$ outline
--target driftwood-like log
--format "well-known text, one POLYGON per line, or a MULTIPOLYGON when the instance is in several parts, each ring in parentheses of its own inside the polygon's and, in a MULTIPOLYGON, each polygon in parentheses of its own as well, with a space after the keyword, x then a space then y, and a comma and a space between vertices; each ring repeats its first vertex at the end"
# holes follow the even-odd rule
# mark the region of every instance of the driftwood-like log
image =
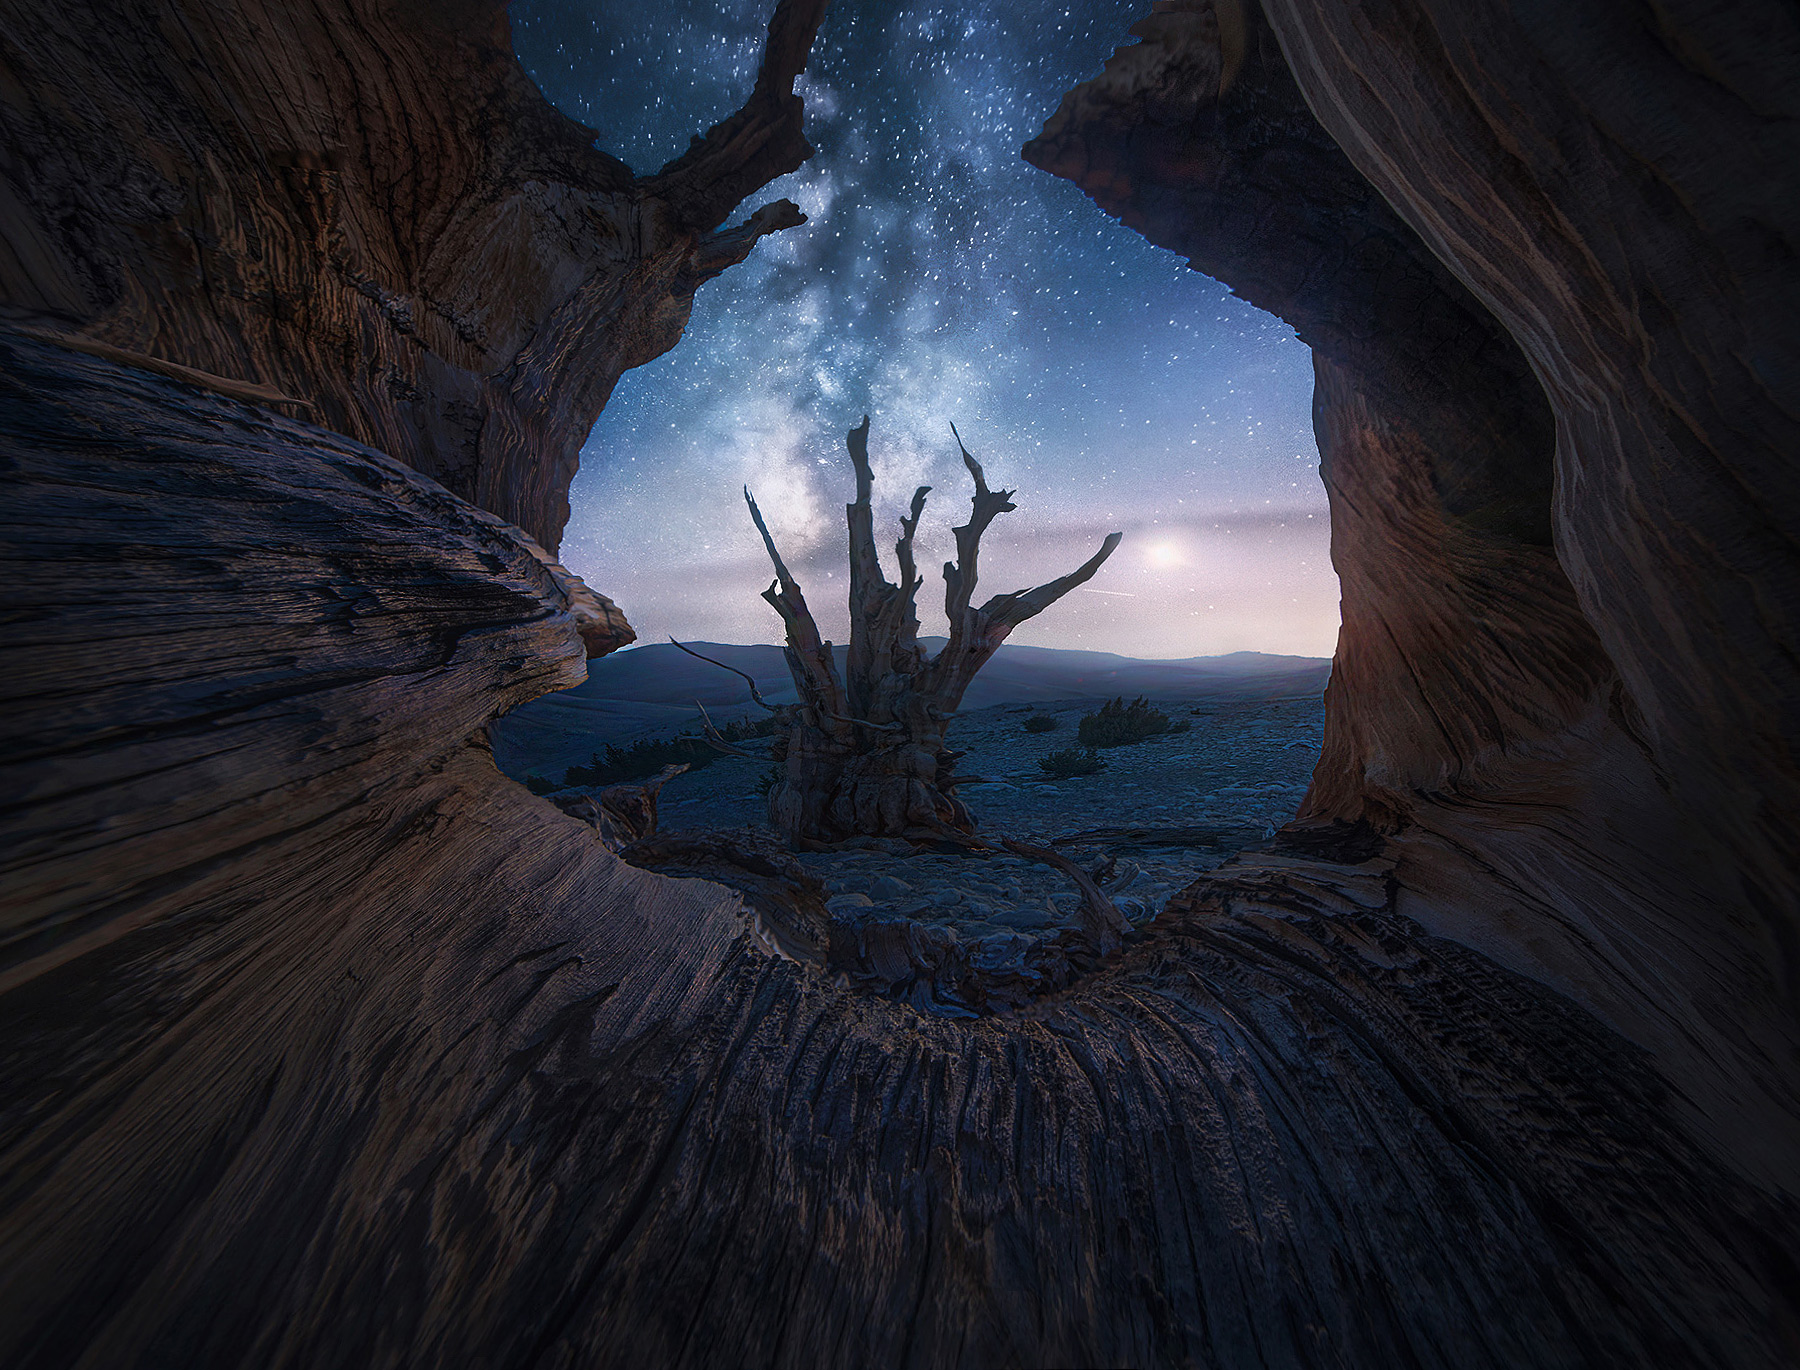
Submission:
POLYGON ((764 596, 781 618, 787 640, 785 655, 801 702, 777 751, 785 771, 768 798, 772 822, 795 839, 816 844, 854 836, 954 838, 975 832, 975 816, 953 793, 955 756, 944 744, 945 730, 971 680, 1016 627, 1092 577, 1121 541, 1115 532, 1085 565, 1053 582, 972 606, 981 537, 999 514, 1013 510, 1012 491, 991 491, 982 467, 952 430, 974 485, 970 522, 956 528, 957 560, 944 565, 949 638, 930 659, 919 646, 916 596, 924 581, 916 572, 912 546, 930 487, 916 489, 895 546, 900 582, 887 581, 876 546, 872 508, 873 474, 867 451, 869 417, 846 435, 857 495, 847 507, 850 631, 842 680, 833 657, 748 488, 744 497, 777 576, 764 596))

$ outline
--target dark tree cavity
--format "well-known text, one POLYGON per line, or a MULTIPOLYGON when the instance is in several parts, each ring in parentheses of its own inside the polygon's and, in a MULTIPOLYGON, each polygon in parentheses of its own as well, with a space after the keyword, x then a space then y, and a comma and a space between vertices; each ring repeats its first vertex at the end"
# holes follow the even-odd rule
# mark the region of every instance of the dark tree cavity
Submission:
POLYGON ((887 580, 877 551, 871 503, 873 476, 867 453, 868 416, 846 438, 856 477, 856 500, 847 506, 850 638, 842 675, 751 494, 745 498, 775 569, 775 580, 763 596, 781 616, 786 635, 785 657, 800 698, 774 753, 784 772, 769 794, 769 814, 776 828, 801 841, 828 842, 859 835, 916 838, 967 838, 977 828, 973 813, 954 795, 957 753, 947 748, 944 735, 970 682, 1015 628, 1091 578, 1117 547, 1122 534, 1109 534, 1096 554, 1073 572, 1028 590, 994 596, 976 608, 973 602, 981 537, 999 514, 1014 511, 1013 490, 990 490, 982 466, 951 429, 974 484, 970 521, 954 529, 958 559, 943 566, 949 641, 931 658, 919 645, 916 594, 925 582, 915 569, 913 544, 930 486, 916 489, 895 546, 899 584, 887 580))

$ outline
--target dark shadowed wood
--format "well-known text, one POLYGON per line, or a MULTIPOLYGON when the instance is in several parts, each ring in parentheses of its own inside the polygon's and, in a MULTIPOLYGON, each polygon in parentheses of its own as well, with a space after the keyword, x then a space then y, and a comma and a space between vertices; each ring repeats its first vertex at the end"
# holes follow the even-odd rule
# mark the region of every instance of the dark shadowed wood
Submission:
POLYGON ((1254 9, 1232 10, 1247 36, 1230 83, 1211 0, 1159 5, 1099 79, 1071 93, 1026 157, 1075 181, 1123 220, 1289 321, 1315 349, 1315 415, 1344 607, 1320 761, 1303 813, 1316 820, 1371 821, 1394 836, 1420 920, 1570 994, 1657 1055, 1697 1126, 1768 1182, 1788 1187, 1800 1170, 1800 911, 1800 794, 1796 563, 1775 511, 1800 509, 1770 444, 1800 450, 1793 409, 1753 376, 1800 366, 1800 279, 1733 232, 1710 237, 1700 222, 1745 212, 1800 240, 1800 184, 1760 168, 1797 125, 1726 102, 1684 66, 1707 51, 1752 87, 1800 64, 1793 18, 1764 5, 1741 24, 1694 14, 1650 40, 1624 10, 1600 3, 1457 6, 1373 1, 1325 16, 1280 3, 1281 39, 1254 9), (1678 212, 1643 176, 1664 155, 1686 189, 1678 212), (1611 115, 1597 125, 1580 92, 1602 67, 1611 115), (1297 86, 1282 45, 1305 53, 1297 86), (1334 110, 1329 133, 1308 107, 1334 110))
POLYGON ((101 0, 65 7, 10 0, 0 8, 7 96, 0 108, 0 306, 16 318, 295 398, 327 425, 394 456, 557 548, 580 448, 621 374, 665 352, 682 334, 697 286, 747 256, 760 236, 804 222, 791 202, 763 206, 736 227, 721 228, 740 201, 809 157, 794 80, 803 67, 827 0, 783 0, 776 8, 762 66, 745 105, 654 176, 640 178, 545 101, 514 58, 500 0, 351 0, 289 5, 246 0, 101 0))
POLYGON ((781 954, 739 897, 702 879, 666 879, 620 863, 587 825, 502 778, 462 731, 581 667, 576 631, 537 561, 499 523, 395 464, 322 431, 75 354, 19 344, 0 353, 4 552, 15 574, 4 644, 6 793, 35 800, 0 808, 14 953, 0 1008, 0 1358, 16 1366, 1060 1365, 1781 1365, 1794 1209, 1730 1172, 1686 1135, 1651 1059, 1576 1006, 1396 913, 1402 878, 1390 855, 1337 841, 1349 863, 1281 851, 1229 864, 1100 972, 1010 1016, 953 1020, 835 985, 830 969, 781 954))

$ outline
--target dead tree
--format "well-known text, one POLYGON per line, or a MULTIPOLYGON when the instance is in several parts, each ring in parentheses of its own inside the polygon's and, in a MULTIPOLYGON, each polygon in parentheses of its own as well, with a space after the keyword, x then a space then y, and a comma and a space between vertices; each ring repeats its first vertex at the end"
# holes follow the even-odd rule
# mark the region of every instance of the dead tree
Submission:
POLYGON ((945 732, 970 682, 1014 628, 1092 577, 1118 544, 1122 534, 1111 533, 1093 557, 1072 573, 1029 590, 996 596, 973 608, 980 538, 998 514, 1014 510, 1011 490, 989 490, 981 464, 956 440, 974 484, 971 519, 954 530, 958 559, 943 566, 949 641, 931 658, 919 646, 916 595, 924 580, 916 573, 912 545, 930 487, 917 488, 895 547, 899 584, 886 580, 876 548, 871 501, 873 478, 867 454, 868 416, 846 438, 857 481, 856 500, 847 506, 850 638, 842 675, 748 488, 745 498, 777 574, 764 596, 782 618, 786 634, 785 656, 800 699, 773 754, 784 770, 768 796, 771 822, 796 839, 830 842, 858 835, 922 838, 971 835, 976 820, 954 793, 956 753, 945 746, 945 732))

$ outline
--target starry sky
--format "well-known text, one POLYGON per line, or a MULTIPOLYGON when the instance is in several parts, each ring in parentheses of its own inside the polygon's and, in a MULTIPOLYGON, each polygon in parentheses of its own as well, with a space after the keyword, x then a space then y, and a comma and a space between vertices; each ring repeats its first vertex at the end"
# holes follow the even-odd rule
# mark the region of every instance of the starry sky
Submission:
MULTIPOLYGON (((1073 570, 1115 528, 1126 538, 1098 577, 1013 633, 1013 641, 1168 659, 1249 650, 1329 656, 1339 615, 1311 417, 1310 354, 1287 327, 1106 216, 1070 184, 1029 167, 1018 154, 1073 85, 1093 75, 1148 7, 1147 0, 945 5, 836 0, 799 84, 815 158, 741 205, 732 223, 774 198, 795 200, 810 222, 762 241, 750 259, 699 290, 687 335, 669 355, 625 375, 584 449, 561 559, 622 606, 643 641, 779 642, 780 622, 759 596, 771 574, 740 493, 751 486, 827 637, 846 637, 843 505, 854 493, 842 435, 869 412, 878 528, 887 547, 916 484, 934 486, 918 541, 923 632, 942 632, 940 565, 954 549, 949 526, 967 519, 969 488, 948 426, 953 420, 995 487, 1017 488, 1016 506, 984 538, 979 600, 1073 570)), ((549 100, 598 132, 598 144, 644 175, 685 150, 690 136, 734 111, 752 86, 772 0, 513 0, 514 46, 549 100)))

